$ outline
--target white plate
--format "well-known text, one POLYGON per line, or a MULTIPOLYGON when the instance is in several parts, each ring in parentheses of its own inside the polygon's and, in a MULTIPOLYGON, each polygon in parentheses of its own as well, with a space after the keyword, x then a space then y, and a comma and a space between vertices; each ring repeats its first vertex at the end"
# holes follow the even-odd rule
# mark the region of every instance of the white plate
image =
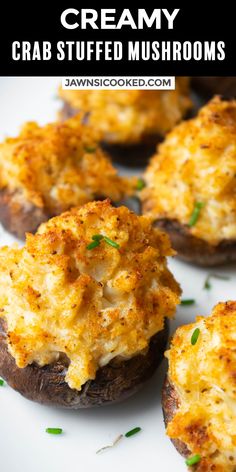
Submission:
MULTIPOLYGON (((138 394, 123 403, 98 409, 79 411, 67 411, 38 405, 25 399, 5 385, 0 390, 0 419, 1 469, 5 472, 58 472, 90 470, 106 472, 134 471, 141 472, 147 468, 152 471, 167 472, 186 472, 184 461, 179 455, 165 434, 161 408, 160 391, 166 367, 165 361, 156 374, 138 394), (95 451, 115 439, 120 434, 136 426, 141 426, 142 432, 128 439, 124 439, 114 448, 97 456, 95 451), (45 427, 63 427, 64 434, 60 436, 52 436, 45 433, 45 427)), ((16 134, 21 124, 27 120, 38 120, 41 124, 54 119, 60 105, 56 98, 56 90, 60 79, 50 78, 0 78, 0 137, 16 134)), ((197 302, 195 306, 179 307, 176 320, 172 322, 172 331, 178 325, 192 321, 197 314, 209 314, 213 305, 221 301, 235 298, 235 271, 233 267, 214 270, 217 274, 230 274, 230 281, 212 280, 212 291, 203 290, 203 285, 208 272, 177 261, 170 260, 170 266, 183 289, 183 298, 194 298, 197 302)), ((1 228, 0 245, 12 243, 15 239, 1 228)))

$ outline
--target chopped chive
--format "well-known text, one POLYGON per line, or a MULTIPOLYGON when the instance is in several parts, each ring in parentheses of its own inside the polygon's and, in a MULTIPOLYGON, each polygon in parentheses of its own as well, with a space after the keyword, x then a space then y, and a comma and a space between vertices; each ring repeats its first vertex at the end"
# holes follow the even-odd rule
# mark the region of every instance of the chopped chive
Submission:
POLYGON ((137 182, 137 186, 136 187, 138 191, 141 191, 146 185, 143 179, 141 178, 139 178, 137 182))
POLYGON ((203 288, 207 290, 210 290, 212 288, 212 284, 210 283, 210 279, 213 278, 226 281, 230 280, 230 277, 228 276, 215 273, 211 273, 206 277, 203 288))
POLYGON ((0 386, 4 386, 4 380, 2 379, 0 379, 0 386))
POLYGON ((120 245, 106 236, 103 237, 103 238, 106 243, 115 248, 119 249, 120 246, 118 246, 120 245))
POLYGON ((92 236, 92 240, 94 240, 97 241, 95 240, 99 241, 103 239, 103 235, 100 234, 96 234, 92 236))
POLYGON ((198 454, 197 454, 193 456, 188 458, 185 462, 187 466, 192 466, 196 464, 201 460, 201 456, 198 454))
POLYGON ((210 282, 211 275, 208 275, 205 280, 203 288, 206 290, 210 290, 212 288, 212 284, 210 282))
POLYGON ((63 431, 62 428, 46 428, 46 430, 45 430, 47 433, 57 435, 62 434, 63 431))
POLYGON ((197 328, 193 331, 191 338, 191 344, 194 345, 197 343, 200 332, 200 330, 201 329, 197 328))
POLYGON ((136 434, 141 431, 141 428, 140 427, 136 427, 134 428, 126 433, 125 432, 125 437, 127 437, 127 438, 132 436, 136 434))
POLYGON ((87 245, 87 249, 90 250, 94 249, 95 248, 100 245, 100 241, 99 240, 95 240, 93 241, 87 245))
POLYGON ((183 299, 182 301, 181 299, 181 304, 182 306, 191 305, 195 304, 195 300, 193 299, 183 299))
POLYGON ((109 449, 113 447, 123 438, 123 434, 120 434, 112 443, 108 445, 103 447, 96 451, 96 454, 98 454, 105 451, 105 450, 109 449))
POLYGON ((202 202, 196 202, 191 216, 189 221, 188 226, 190 227, 194 226, 197 222, 200 214, 201 209, 204 207, 204 203, 202 202))
POLYGON ((92 153, 96 151, 96 147, 89 146, 85 146, 87 147, 84 147, 85 152, 90 153, 92 153))

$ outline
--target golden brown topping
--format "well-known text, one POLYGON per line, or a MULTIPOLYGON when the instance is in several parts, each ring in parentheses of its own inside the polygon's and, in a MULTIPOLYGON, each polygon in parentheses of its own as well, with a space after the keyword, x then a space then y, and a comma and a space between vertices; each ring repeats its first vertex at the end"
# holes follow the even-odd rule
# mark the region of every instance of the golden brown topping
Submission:
POLYGON ((25 248, 2 248, 0 252, 0 299, 1 315, 7 322, 8 329, 9 349, 19 367, 23 367, 34 361, 42 366, 58 358, 60 352, 66 354, 70 361, 66 379, 70 387, 79 389, 86 381, 95 377, 97 369, 116 357, 128 358, 146 349, 152 336, 163 328, 164 318, 172 316, 179 301, 180 288, 167 268, 166 257, 173 254, 167 235, 153 228, 148 218, 135 215, 125 207, 113 208, 108 201, 91 203, 63 214, 42 225, 36 235, 27 234, 25 248), (103 236, 98 245, 90 250, 88 246, 95 235, 103 236), (116 243, 116 247, 108 244, 106 238, 116 243))
POLYGON ((212 470, 233 472, 236 467, 236 424, 235 420, 236 406, 236 351, 235 347, 236 309, 236 301, 231 301, 224 303, 219 303, 208 318, 198 317, 196 323, 180 327, 173 338, 171 348, 167 353, 169 360, 169 372, 170 380, 176 390, 179 400, 179 407, 173 419, 168 425, 167 432, 171 438, 177 438, 185 443, 191 452, 200 454, 202 459, 198 466, 197 471, 212 470), (199 329, 199 336, 194 346, 191 342, 192 335, 197 328, 199 329))
POLYGON ((99 197, 109 197, 114 201, 122 199, 124 195, 132 192, 131 183, 126 179, 119 177, 106 155, 97 144, 98 136, 90 127, 83 124, 79 115, 62 123, 54 123, 41 127, 35 123, 27 123, 17 138, 7 138, 0 146, 0 161, 1 165, 0 188, 7 189, 17 200, 31 203, 38 207, 46 209, 50 215, 54 215, 66 210, 73 206, 80 205, 99 197))

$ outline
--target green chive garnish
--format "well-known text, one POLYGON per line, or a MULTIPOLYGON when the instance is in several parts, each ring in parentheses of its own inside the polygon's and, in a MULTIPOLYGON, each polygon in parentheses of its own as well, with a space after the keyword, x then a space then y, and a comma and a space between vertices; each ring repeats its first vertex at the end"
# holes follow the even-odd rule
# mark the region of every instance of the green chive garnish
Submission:
POLYGON ((192 466, 196 464, 201 460, 201 456, 198 454, 195 455, 187 459, 186 460, 185 462, 187 466, 192 466))
POLYGON ((204 203, 202 202, 196 202, 191 216, 189 221, 188 226, 190 227, 194 226, 197 222, 200 214, 201 209, 204 207, 204 203))
POLYGON ((205 280, 203 288, 206 290, 210 290, 212 288, 212 284, 210 282, 211 275, 208 275, 205 280))
POLYGON ((210 274, 209 273, 205 280, 203 288, 207 290, 210 290, 212 287, 212 283, 211 285, 210 280, 211 278, 215 278, 217 279, 226 281, 230 280, 230 277, 224 275, 213 273, 210 274))
POLYGON ((100 245, 100 241, 99 240, 95 240, 93 241, 87 245, 87 249, 90 250, 94 249, 95 248, 100 245))
POLYGON ((191 338, 191 344, 194 345, 197 343, 200 332, 200 330, 201 329, 197 328, 193 331, 191 338))
POLYGON ((46 428, 46 431, 47 433, 57 435, 62 434, 63 431, 62 428, 46 428))
POLYGON ((99 241, 103 239, 103 235, 100 234, 96 234, 92 236, 92 240, 94 240, 97 241, 95 240, 99 241))
POLYGON ((3 386, 4 384, 4 380, 2 379, 0 379, 0 386, 3 386))
POLYGON ((138 191, 141 191, 145 186, 146 185, 143 179, 141 178, 139 178, 137 182, 137 186, 136 187, 138 191))
POLYGON ((195 300, 193 299, 184 299, 182 300, 181 301, 181 305, 185 306, 187 305, 191 305, 195 304, 195 300))
POLYGON ((87 146, 85 147, 84 148, 85 152, 90 153, 92 153, 96 151, 96 147, 91 147, 93 146, 89 147, 91 146, 87 146))
POLYGON ((103 237, 103 238, 106 243, 115 248, 119 249, 120 246, 118 246, 120 245, 106 236, 103 237))
POLYGON ((134 428, 126 433, 125 432, 125 437, 127 437, 127 438, 132 436, 136 434, 141 431, 141 428, 140 427, 136 427, 134 428))

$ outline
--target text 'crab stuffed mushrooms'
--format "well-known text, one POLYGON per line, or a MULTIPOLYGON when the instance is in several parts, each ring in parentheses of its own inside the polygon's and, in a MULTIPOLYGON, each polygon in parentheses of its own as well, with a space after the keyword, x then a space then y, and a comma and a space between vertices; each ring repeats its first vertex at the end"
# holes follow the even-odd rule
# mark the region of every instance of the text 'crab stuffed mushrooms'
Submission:
POLYGON ((94 128, 100 132, 103 143, 114 146, 109 148, 113 156, 123 158, 129 165, 133 160, 136 165, 137 161, 141 163, 142 157, 142 153, 148 152, 149 148, 145 149, 145 145, 151 144, 155 145, 157 140, 164 136, 175 124, 179 122, 191 107, 191 102, 189 96, 189 82, 188 78, 176 78, 176 90, 152 90, 66 90, 60 89, 59 93, 64 103, 64 107, 61 113, 61 118, 66 118, 78 112, 78 110, 88 113, 88 121, 94 128), (119 146, 123 146, 121 153, 119 146), (118 144, 117 148, 113 147, 118 144), (128 150, 124 149, 128 146, 128 150))
POLYGON ((164 143, 160 145, 157 153, 152 159, 144 177, 146 186, 141 194, 143 213, 151 216, 156 225, 167 231, 171 239, 173 247, 183 259, 202 265, 213 265, 236 260, 236 200, 235 196, 236 182, 236 101, 225 101, 215 98, 200 111, 197 117, 178 126, 168 135, 164 143))
POLYGON ((235 380, 236 354, 236 301, 230 301, 225 303, 219 303, 208 318, 198 317, 196 323, 180 327, 177 331, 172 341, 171 347, 167 354, 169 361, 169 373, 163 389, 163 407, 167 428, 167 433, 174 443, 179 452, 188 458, 187 465, 195 465, 194 470, 201 472, 211 471, 220 472, 234 472, 236 468, 236 384, 235 380))
POLYGON ((136 391, 145 380, 152 375, 162 356, 167 338, 165 320, 173 315, 179 300, 180 288, 167 267, 166 257, 173 254, 168 238, 165 234, 153 228, 148 218, 135 215, 125 207, 113 208, 107 199, 102 202, 94 202, 56 217, 43 224, 35 235, 27 234, 25 247, 3 247, 0 252, 0 313, 2 320, 2 332, 0 346, 0 374, 11 386, 30 399, 45 403, 73 408, 93 406, 121 400, 136 391))
POLYGON ((7 229, 23 239, 26 231, 34 232, 40 224, 47 219, 71 208, 99 198, 109 197, 115 202, 121 200, 132 192, 131 181, 118 176, 107 156, 97 145, 97 136, 91 128, 82 124, 81 117, 77 116, 62 123, 54 123, 41 127, 34 123, 27 123, 17 138, 7 138, 0 146, 0 164, 1 168, 0 181, 0 220, 7 229))

